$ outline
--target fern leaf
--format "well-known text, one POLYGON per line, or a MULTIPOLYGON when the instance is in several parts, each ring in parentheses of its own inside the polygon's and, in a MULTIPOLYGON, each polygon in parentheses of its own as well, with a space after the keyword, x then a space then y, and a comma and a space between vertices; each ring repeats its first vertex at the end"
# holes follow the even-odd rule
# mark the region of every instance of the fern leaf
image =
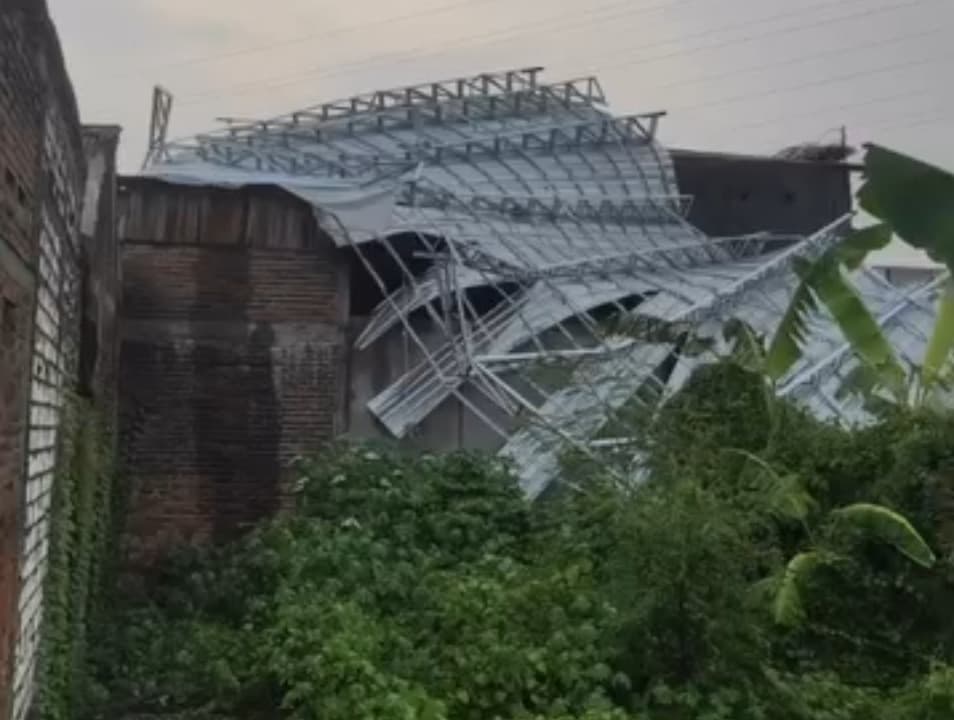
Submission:
POLYGON ((778 624, 793 627, 801 623, 805 616, 804 605, 802 594, 812 573, 819 567, 828 561, 827 555, 819 551, 807 551, 796 555, 790 560, 785 569, 773 602, 773 617, 778 624))
POLYGON ((765 357, 765 372, 774 382, 784 376, 801 357, 802 347, 807 335, 807 319, 817 308, 817 302, 811 286, 811 267, 803 268, 801 281, 778 327, 765 357))
POLYGON ((865 503, 859 503, 832 511, 832 515, 836 522, 848 524, 860 530, 868 536, 893 546, 901 553, 920 566, 927 568, 933 567, 936 559, 934 554, 922 537, 906 518, 892 510, 883 506, 865 503))
POLYGON ((939 303, 935 327, 924 357, 923 366, 925 381, 929 384, 940 378, 947 362, 954 348, 954 279, 947 281, 944 293, 939 303))

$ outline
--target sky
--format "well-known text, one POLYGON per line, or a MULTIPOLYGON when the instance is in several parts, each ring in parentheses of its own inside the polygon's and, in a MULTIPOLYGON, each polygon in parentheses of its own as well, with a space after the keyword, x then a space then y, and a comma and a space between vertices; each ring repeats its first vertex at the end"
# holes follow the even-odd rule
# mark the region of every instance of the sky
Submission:
MULTIPOLYGON (((218 117, 259 118, 367 91, 512 68, 543 66, 550 82, 596 74, 616 114, 666 110, 659 139, 670 147, 762 153, 803 142, 837 139, 844 125, 850 143, 879 142, 954 171, 954 2, 950 0, 563 0, 406 0, 391 3, 365 0, 47 0, 63 46, 84 122, 122 125, 121 170, 134 173, 145 154, 152 87, 159 83, 175 95, 169 136, 182 137, 214 128, 218 117)), ((896 248, 888 254, 903 262, 913 257, 896 248)))

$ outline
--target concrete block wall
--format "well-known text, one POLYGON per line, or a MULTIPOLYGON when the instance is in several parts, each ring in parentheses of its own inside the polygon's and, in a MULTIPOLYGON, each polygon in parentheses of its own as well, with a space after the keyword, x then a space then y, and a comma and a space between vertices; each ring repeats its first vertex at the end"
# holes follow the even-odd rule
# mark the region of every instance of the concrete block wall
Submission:
POLYGON ((128 475, 133 483, 126 531, 130 566, 148 563, 175 545, 228 539, 252 523, 278 510, 286 496, 284 470, 295 455, 315 449, 334 437, 341 423, 342 351, 347 315, 347 274, 330 241, 319 232, 310 207, 279 190, 267 188, 232 190, 168 185, 140 178, 125 180, 120 195, 123 283, 123 336, 121 356, 121 427, 128 475))

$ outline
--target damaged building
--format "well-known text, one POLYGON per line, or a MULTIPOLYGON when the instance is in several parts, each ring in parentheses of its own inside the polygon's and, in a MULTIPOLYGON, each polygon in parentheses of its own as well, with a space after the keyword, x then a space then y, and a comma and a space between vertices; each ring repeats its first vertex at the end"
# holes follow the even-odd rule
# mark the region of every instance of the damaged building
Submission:
MULTIPOLYGON (((554 83, 535 67, 368 93, 261 120, 227 120, 216 131, 178 141, 169 138, 172 96, 157 89, 146 163, 135 176, 116 176, 118 126, 83 126, 55 29, 42 0, 11 0, 0 9, 0 717, 28 718, 42 684, 41 646, 49 618, 51 567, 73 552, 70 539, 54 530, 70 505, 53 497, 71 471, 68 451, 77 399, 97 410, 123 469, 122 564, 148 563, 177 544, 226 539, 281 508, 289 497, 291 461, 341 437, 382 440, 421 450, 476 449, 497 453, 510 460, 528 497, 537 497, 560 478, 565 453, 634 458, 623 416, 646 412, 685 381, 700 359, 684 356, 665 334, 639 342, 615 324, 688 325, 713 333, 734 317, 767 334, 776 327, 795 287, 794 262, 815 257, 839 241, 851 222, 850 166, 839 156, 759 157, 668 149, 658 139, 662 113, 616 117, 596 77, 554 83)), ((826 315, 811 317, 805 356, 781 383, 780 392, 825 417, 848 424, 866 420, 863 407, 836 392, 856 359, 826 315)), ((916 362, 930 334, 941 279, 892 283, 880 272, 860 270, 851 278, 905 361, 916 362)))
MULTIPOLYGON (((175 142, 167 137, 173 98, 157 89, 149 153, 142 174, 123 179, 120 195, 124 319, 121 394, 126 440, 136 478, 131 534, 143 556, 173 543, 228 535, 281 505, 288 462, 336 437, 386 439, 422 449, 481 448, 510 459, 528 496, 539 496, 560 474, 561 455, 569 448, 595 457, 628 441, 613 431, 615 417, 642 400, 677 390, 693 367, 669 342, 639 342, 611 331, 614 318, 685 323, 712 330, 735 317, 768 334, 780 320, 795 285, 794 262, 818 256, 841 238, 851 223, 850 167, 838 160, 747 157, 666 149, 656 135, 663 114, 613 116, 596 77, 552 83, 535 67, 374 92, 256 121, 227 120, 215 131, 175 142)), ((855 360, 836 328, 822 314, 812 319, 809 348, 780 388, 822 416, 852 422, 864 419, 863 408, 835 391, 855 360)), ((916 359, 932 325, 937 284, 903 290, 864 269, 852 279, 905 357, 916 359)))

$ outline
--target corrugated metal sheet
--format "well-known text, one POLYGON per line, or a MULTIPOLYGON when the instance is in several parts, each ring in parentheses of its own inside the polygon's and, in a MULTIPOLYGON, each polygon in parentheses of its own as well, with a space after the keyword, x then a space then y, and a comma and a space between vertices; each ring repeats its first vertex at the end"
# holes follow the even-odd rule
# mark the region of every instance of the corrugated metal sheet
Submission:
MULTIPOLYGON (((476 381, 508 411, 521 406, 538 421, 510 436, 503 451, 519 465, 527 493, 538 494, 558 470, 559 443, 585 443, 656 369, 671 349, 665 346, 620 347, 608 339, 597 315, 606 307, 653 318, 714 326, 736 316, 765 331, 775 326, 794 286, 793 260, 815 257, 837 241, 846 224, 844 219, 806 238, 776 237, 708 238, 686 220, 690 199, 679 195, 671 157, 654 136, 659 114, 615 118, 606 108, 602 90, 594 77, 544 85, 538 67, 373 92, 256 122, 229 121, 221 130, 156 149, 147 174, 173 181, 228 186, 268 183, 281 186, 311 203, 321 226, 341 245, 350 245, 373 275, 376 265, 361 249, 373 241, 397 258, 393 237, 417 236, 435 264, 416 276, 405 266, 402 286, 378 306, 356 344, 365 349, 399 324, 424 359, 371 400, 367 406, 393 435, 401 438, 451 396, 468 403, 461 387, 476 381), (521 393, 535 385, 524 371, 542 358, 563 353, 586 358, 568 385, 533 403, 521 393), (409 315, 425 307, 443 330, 443 344, 419 338, 409 315), (485 287, 497 290, 497 305, 477 312, 470 303, 470 291, 485 287), (546 449, 544 429, 559 442, 546 449)), ((821 316, 800 372, 842 346, 836 330, 821 316)), ((861 273, 858 287, 879 314, 898 298, 889 287, 861 273)), ((827 387, 800 395, 790 391, 823 414, 830 406, 827 387)), ((670 378, 670 391, 692 368, 683 361, 670 378)), ((920 321, 910 310, 911 343, 920 321)))

